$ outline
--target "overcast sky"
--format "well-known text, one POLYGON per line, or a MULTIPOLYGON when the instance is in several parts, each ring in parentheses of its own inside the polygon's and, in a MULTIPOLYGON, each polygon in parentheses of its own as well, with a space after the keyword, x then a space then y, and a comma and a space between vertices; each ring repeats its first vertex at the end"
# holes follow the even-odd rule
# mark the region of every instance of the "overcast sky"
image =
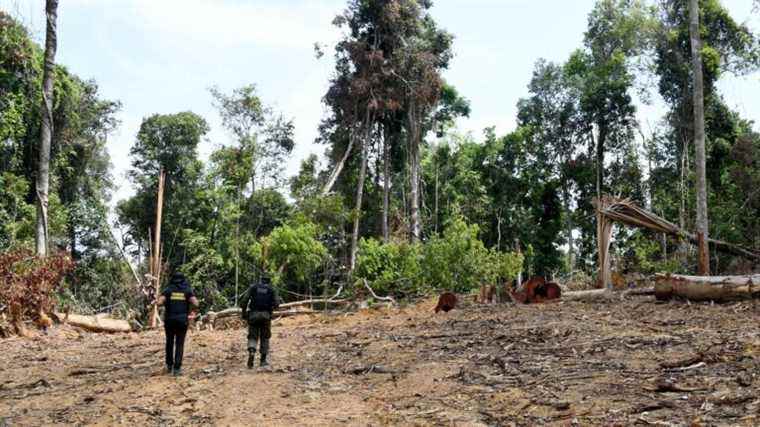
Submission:
MULTIPOLYGON (((121 125, 108 144, 118 185, 115 201, 133 193, 124 175, 129 166, 128 153, 143 118, 155 113, 172 113, 190 110, 206 118, 213 129, 199 151, 205 157, 217 145, 231 143, 212 105, 207 88, 218 84, 224 91, 255 82, 264 101, 295 120, 297 145, 287 171, 295 174, 301 160, 311 152, 321 154, 325 148, 313 144, 324 108, 321 102, 333 66, 331 47, 320 61, 314 57, 314 42, 332 47, 340 35, 330 22, 345 6, 346 0, 61 0, 59 8, 59 32, 57 60, 79 76, 96 80, 105 98, 122 101, 121 125)), ((563 62, 573 50, 581 46, 587 15, 596 0, 436 0, 431 12, 442 27, 455 34, 455 57, 444 77, 471 101, 472 117, 459 123, 459 130, 480 136, 483 128, 495 125, 499 134, 514 129, 517 99, 525 96, 535 61, 539 58, 563 62)), ((760 122, 760 73, 741 78, 726 77, 719 86, 727 101, 745 117, 760 122)), ((0 0, 0 8, 21 19, 31 30, 36 41, 44 42, 44 0, 0 0)), ((751 14, 752 0, 722 0, 737 21, 747 22, 754 31, 760 30, 760 13, 751 14)), ((660 107, 645 107, 640 112, 642 122, 658 120, 660 107)))

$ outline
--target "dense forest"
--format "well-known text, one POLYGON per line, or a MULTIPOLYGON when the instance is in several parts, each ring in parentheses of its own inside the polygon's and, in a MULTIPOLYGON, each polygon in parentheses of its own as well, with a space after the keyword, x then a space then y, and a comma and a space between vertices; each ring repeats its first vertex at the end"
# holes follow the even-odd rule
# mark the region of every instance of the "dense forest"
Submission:
MULTIPOLYGON (((470 101, 445 77, 457 38, 435 23, 429 0, 351 0, 333 22, 344 34, 335 47, 335 68, 323 100, 325 112, 313 150, 295 176, 285 176, 284 167, 296 145, 293 119, 260 96, 256 81, 228 92, 213 86, 210 90, 219 118, 236 143, 221 145, 206 159, 199 156, 197 147, 209 134, 207 119, 189 111, 145 116, 131 148, 129 182, 136 192, 128 200, 111 201, 116 184, 105 143, 119 125, 120 101, 103 98, 95 81, 82 79, 59 63, 53 69, 48 240, 52 252, 73 262, 55 264, 66 272, 64 281, 55 287, 57 304, 85 313, 109 310, 142 318, 151 295, 147 290, 157 207, 156 193, 161 170, 166 174, 160 242, 164 270, 182 270, 197 291, 203 311, 234 306, 240 294, 264 272, 270 274, 286 300, 333 294, 340 288, 348 294, 365 293, 364 280, 377 293, 406 299, 440 289, 467 293, 484 284, 510 282, 518 276, 544 275, 560 281, 593 284, 597 266, 595 198, 607 194, 628 199, 687 230, 697 230, 698 160, 695 145, 692 51, 687 0, 599 0, 589 14, 583 41, 562 63, 536 58, 533 74, 525 77, 529 95, 517 101, 517 128, 501 136, 491 127, 478 136, 456 132, 456 121, 470 114, 470 101), (642 125, 637 104, 662 100, 668 110, 655 124, 642 125)), ((760 136, 756 123, 731 108, 716 84, 724 76, 756 73, 760 64, 758 36, 734 19, 718 0, 699 1, 704 107, 704 140, 709 236, 751 248, 760 247, 760 136)), ((21 274, 11 266, 33 253, 36 233, 40 138, 43 116, 44 46, 37 45, 17 19, 0 10, 0 249, 6 281, 21 274)), ((611 267, 619 273, 695 272, 697 251, 688 241, 621 226, 614 233, 611 267)), ((741 258, 712 249, 709 262, 713 273, 748 273, 756 267, 741 258)))

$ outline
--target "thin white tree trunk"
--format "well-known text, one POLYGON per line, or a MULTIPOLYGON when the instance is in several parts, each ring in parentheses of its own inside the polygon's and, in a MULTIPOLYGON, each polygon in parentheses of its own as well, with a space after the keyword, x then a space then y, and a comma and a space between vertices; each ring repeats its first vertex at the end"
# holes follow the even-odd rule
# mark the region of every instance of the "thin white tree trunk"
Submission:
POLYGON ((53 91, 55 56, 57 48, 57 16, 58 0, 46 0, 46 43, 45 47, 41 112, 42 118, 40 139, 38 173, 36 179, 37 212, 36 229, 36 252, 39 257, 47 257, 49 232, 48 221, 48 201, 50 166, 50 156, 53 127, 53 91))
POLYGON ((702 46, 699 25, 699 9, 698 0, 689 0, 690 31, 693 73, 694 134, 697 183, 697 204, 696 208, 697 216, 696 222, 697 233, 702 235, 699 251, 699 272, 703 275, 709 275, 709 248, 707 244, 708 234, 708 222, 705 155, 704 93, 701 52, 702 46))
POLYGON ((235 248, 235 304, 237 307, 239 300, 239 274, 240 252, 240 228, 241 206, 240 202, 242 190, 238 184, 237 195, 237 212, 236 225, 235 248))
POLYGON ((419 242, 420 238, 419 198, 420 139, 419 123, 417 123, 417 118, 415 108, 413 101, 409 107, 408 116, 409 138, 410 174, 410 212, 411 222, 410 226, 411 240, 414 243, 419 242))
POLYGON ((389 224, 388 225, 389 217, 389 206, 390 184, 390 180, 391 176, 390 171, 390 165, 391 133, 388 127, 386 127, 384 136, 383 153, 384 170, 383 173, 383 201, 382 224, 382 230, 384 242, 388 242, 390 237, 389 224))
MULTIPOLYGON (((435 165, 435 183, 434 206, 434 231, 437 235, 438 232, 439 204, 439 168, 438 163, 436 158, 435 165)), ((499 242, 500 240, 500 228, 499 230, 499 242)), ((497 247, 498 250, 498 244, 497 247)))

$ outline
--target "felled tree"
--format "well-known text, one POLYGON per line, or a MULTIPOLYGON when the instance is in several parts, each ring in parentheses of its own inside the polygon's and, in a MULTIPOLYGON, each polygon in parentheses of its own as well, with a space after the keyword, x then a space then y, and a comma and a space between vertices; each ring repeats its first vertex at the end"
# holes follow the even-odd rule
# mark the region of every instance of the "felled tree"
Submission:
POLYGON ((7 304, 12 324, 17 334, 24 336, 28 335, 23 323, 25 319, 34 319, 42 326, 46 326, 49 321, 46 314, 52 310, 54 292, 61 287, 63 277, 74 268, 74 263, 68 255, 63 253, 43 258, 35 257, 29 250, 17 250, 0 254, 0 301, 7 304))

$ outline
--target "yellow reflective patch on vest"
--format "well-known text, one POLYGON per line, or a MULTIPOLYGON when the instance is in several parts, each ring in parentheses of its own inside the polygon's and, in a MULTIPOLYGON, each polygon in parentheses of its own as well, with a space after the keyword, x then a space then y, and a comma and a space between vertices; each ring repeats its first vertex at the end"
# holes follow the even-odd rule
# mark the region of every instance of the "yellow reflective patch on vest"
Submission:
POLYGON ((184 293, 180 292, 172 292, 170 296, 170 300, 175 301, 185 301, 186 298, 184 293))

